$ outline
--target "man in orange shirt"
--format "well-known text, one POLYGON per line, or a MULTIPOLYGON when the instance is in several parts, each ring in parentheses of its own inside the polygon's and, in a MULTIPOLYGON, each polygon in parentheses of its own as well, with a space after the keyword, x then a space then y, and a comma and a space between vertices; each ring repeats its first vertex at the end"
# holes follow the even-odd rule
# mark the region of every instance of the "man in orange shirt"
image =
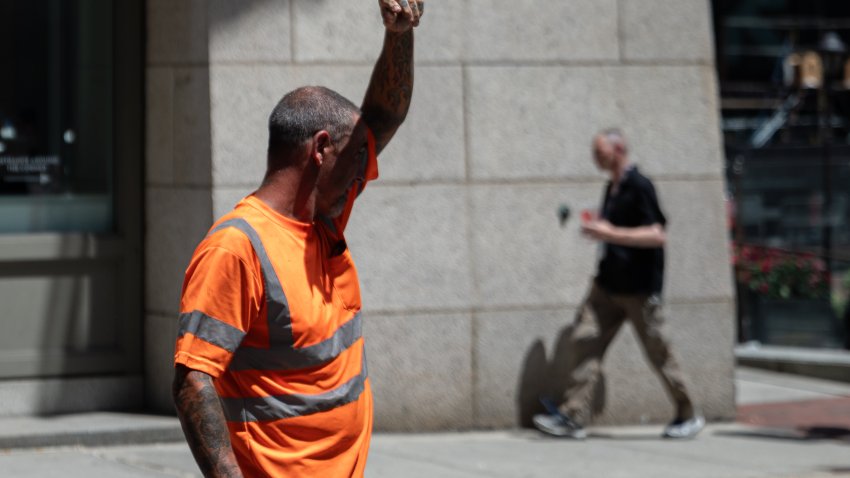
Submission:
POLYGON ((184 281, 175 354, 174 401, 190 448, 205 477, 363 477, 372 427, 372 401, 361 331, 359 280, 343 234, 355 200, 369 180, 377 178, 377 157, 407 116, 413 85, 413 27, 418 25, 424 4, 415 0, 378 0, 387 33, 361 108, 324 87, 302 87, 285 95, 271 114, 266 176, 260 187, 215 224, 193 254, 184 281))

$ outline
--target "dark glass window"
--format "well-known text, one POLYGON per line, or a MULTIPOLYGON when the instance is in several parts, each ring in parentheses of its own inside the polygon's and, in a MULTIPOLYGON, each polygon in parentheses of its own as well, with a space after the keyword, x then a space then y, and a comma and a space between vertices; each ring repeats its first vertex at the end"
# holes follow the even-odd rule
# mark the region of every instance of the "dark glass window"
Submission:
POLYGON ((730 208, 730 233, 736 248, 736 276, 739 294, 741 338, 788 345, 821 346, 842 346, 850 318, 847 305, 850 288, 850 3, 827 0, 713 0, 715 32, 730 208), (770 300, 786 301, 782 307, 771 308, 770 300))
POLYGON ((0 232, 108 232, 113 230, 113 2, 106 0, 0 0, 0 97, 0 232))

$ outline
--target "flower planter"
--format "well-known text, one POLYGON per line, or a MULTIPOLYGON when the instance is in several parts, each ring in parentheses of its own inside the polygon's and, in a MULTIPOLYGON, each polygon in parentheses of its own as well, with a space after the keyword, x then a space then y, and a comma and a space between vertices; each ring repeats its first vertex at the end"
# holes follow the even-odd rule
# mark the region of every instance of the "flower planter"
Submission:
POLYGON ((736 244, 734 248, 734 264, 739 301, 738 305, 739 339, 743 341, 756 340, 766 344, 811 347, 842 347, 844 338, 844 326, 835 315, 829 300, 832 290, 829 268, 824 259, 810 252, 785 250, 758 245, 736 244))

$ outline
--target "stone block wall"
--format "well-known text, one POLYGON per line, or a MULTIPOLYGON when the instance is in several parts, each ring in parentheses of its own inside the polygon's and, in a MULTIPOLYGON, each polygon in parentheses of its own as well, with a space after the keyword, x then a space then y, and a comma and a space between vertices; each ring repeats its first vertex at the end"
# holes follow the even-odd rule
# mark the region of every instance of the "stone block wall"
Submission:
POLYGON ((145 318, 144 333, 146 401, 151 408, 163 411, 173 411, 170 392, 173 347, 176 336, 176 323, 183 272, 196 245, 212 222, 212 187, 211 168, 207 0, 147 0, 146 99, 145 256, 145 318))
MULTIPOLYGON (((423 430, 510 427, 526 423, 540 391, 556 387, 563 378, 558 362, 565 352, 562 335, 586 292, 594 267, 596 245, 580 237, 575 220, 560 228, 555 211, 563 203, 577 210, 599 202, 605 178, 595 170, 590 155, 591 135, 600 128, 620 125, 631 140, 634 161, 654 179, 670 222, 666 297, 667 329, 695 395, 708 417, 723 419, 734 416, 734 310, 725 230, 724 185, 709 0, 566 0, 545 7, 533 0, 431 0, 416 36, 416 83, 410 116, 380 159, 381 178, 362 195, 346 234, 361 275, 370 374, 375 394, 376 428, 386 430, 423 430)), ((149 402, 161 408, 170 408, 168 355, 183 268, 209 224, 257 186, 264 172, 267 116, 282 94, 302 84, 323 84, 360 103, 383 36, 375 0, 249 0, 152 0, 148 1, 147 332, 149 402)), ((628 326, 614 343, 606 360, 599 420, 604 423, 664 422, 673 410, 628 326)))

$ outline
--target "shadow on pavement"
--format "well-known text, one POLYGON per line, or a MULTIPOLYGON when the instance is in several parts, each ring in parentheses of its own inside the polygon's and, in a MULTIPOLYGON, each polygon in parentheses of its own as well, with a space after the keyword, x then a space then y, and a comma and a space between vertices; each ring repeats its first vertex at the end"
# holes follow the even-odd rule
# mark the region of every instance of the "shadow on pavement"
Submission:
POLYGON ((812 426, 810 427, 784 428, 760 428, 749 430, 715 431, 713 435, 721 436, 762 439, 766 438, 769 439, 803 441, 822 440, 836 440, 850 443, 850 429, 841 427, 823 426, 812 426))
POLYGON ((666 441, 661 435, 660 429, 656 432, 631 431, 619 433, 614 433, 589 429, 586 440, 577 440, 570 438, 563 438, 553 437, 534 430, 524 429, 514 431, 512 436, 534 442, 540 441, 553 442, 574 442, 579 443, 596 440, 605 441, 666 441))
POLYGON ((661 435, 660 431, 653 433, 630 433, 616 434, 596 432, 592 432, 588 433, 588 439, 608 440, 617 441, 666 441, 661 435))
POLYGON ((828 467, 823 469, 823 471, 833 474, 839 475, 840 474, 846 474, 850 473, 850 467, 828 467))

